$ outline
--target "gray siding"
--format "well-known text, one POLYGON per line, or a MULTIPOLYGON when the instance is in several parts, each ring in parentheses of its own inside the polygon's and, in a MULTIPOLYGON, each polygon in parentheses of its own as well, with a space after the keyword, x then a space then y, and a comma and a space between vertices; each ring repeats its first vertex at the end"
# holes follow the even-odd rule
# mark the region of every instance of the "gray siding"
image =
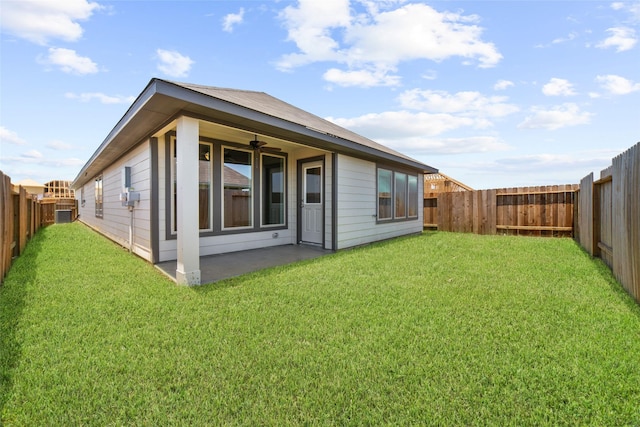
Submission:
MULTIPOLYGON (((338 237, 338 249, 342 249, 408 234, 418 233, 422 231, 422 209, 418 209, 419 217, 415 220, 377 224, 376 211, 377 200, 376 189, 376 163, 341 155, 338 159, 338 223, 337 227, 338 237)), ((418 179, 419 185, 418 194, 422 194, 422 179, 418 179)))
POLYGON ((137 146, 102 172, 103 182, 103 218, 95 217, 95 191, 93 179, 84 185, 85 204, 80 206, 80 221, 88 225, 123 246, 129 248, 130 244, 129 237, 131 220, 133 215, 133 252, 147 260, 151 261, 150 226, 150 184, 151 180, 150 159, 150 148, 147 140, 137 146), (134 190, 140 193, 140 202, 137 202, 132 214, 127 207, 123 207, 119 198, 122 188, 122 168, 129 165, 132 169, 132 186, 134 190))

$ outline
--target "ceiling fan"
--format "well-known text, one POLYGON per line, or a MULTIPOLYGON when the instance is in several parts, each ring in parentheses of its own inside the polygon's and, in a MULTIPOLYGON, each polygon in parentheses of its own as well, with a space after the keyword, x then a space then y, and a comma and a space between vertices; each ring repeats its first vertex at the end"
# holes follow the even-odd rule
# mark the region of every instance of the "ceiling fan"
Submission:
POLYGON ((260 152, 269 152, 276 153, 281 151, 281 149, 280 148, 272 147, 266 147, 267 143, 268 142, 258 140, 256 135, 254 135, 254 139, 250 141, 249 142, 250 147, 254 150, 258 150, 260 152))

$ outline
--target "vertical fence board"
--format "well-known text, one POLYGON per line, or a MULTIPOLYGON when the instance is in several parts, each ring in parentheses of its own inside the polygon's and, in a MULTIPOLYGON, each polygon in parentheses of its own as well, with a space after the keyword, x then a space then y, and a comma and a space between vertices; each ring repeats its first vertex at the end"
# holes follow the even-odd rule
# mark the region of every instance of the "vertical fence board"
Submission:
POLYGON ((2 283, 6 274, 11 266, 14 222, 13 207, 13 198, 10 177, 6 176, 0 170, 0 247, 0 283, 2 283))
POLYGON ((26 189, 19 185, 18 197, 18 225, 17 230, 19 235, 15 237, 18 244, 18 255, 22 254, 26 246, 27 240, 27 224, 28 220, 27 203, 27 194, 26 189))
POLYGON ((640 142, 624 153, 614 158, 612 164, 613 185, 612 190, 613 221, 612 228, 612 242, 614 254, 613 265, 613 273, 627 291, 640 301, 640 244, 640 142))
POLYGON ((592 206, 593 200, 593 173, 592 173, 582 179, 580 183, 580 202, 578 214, 578 219, 580 230, 580 244, 592 257, 594 253, 593 246, 593 210, 592 206))
POLYGON ((600 256, 611 269, 616 278, 628 293, 640 304, 640 142, 612 160, 612 165, 600 172, 601 179, 594 182, 592 173, 581 180, 578 209, 578 228, 577 239, 580 245, 591 255, 600 256))

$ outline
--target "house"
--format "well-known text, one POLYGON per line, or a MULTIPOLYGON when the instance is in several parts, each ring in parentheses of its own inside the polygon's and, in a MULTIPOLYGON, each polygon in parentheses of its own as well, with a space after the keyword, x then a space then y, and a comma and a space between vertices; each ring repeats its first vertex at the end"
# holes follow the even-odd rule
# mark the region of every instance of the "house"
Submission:
POLYGON ((46 186, 32 179, 24 179, 13 185, 15 189, 20 186, 24 188, 32 197, 36 197, 42 198, 44 194, 46 186))
POLYGON ((472 188, 440 172, 433 174, 424 174, 424 198, 431 198, 436 197, 440 193, 444 193, 466 191, 474 191, 472 188))
POLYGON ((45 183, 45 192, 44 190, 45 197, 61 198, 65 198, 74 199, 75 197, 74 191, 70 188, 71 182, 64 180, 53 180, 45 183))
POLYGON ((367 243, 422 231, 423 174, 438 172, 433 168, 264 93, 172 82, 153 78, 81 170, 71 185, 79 200, 80 220, 152 263, 177 259, 176 280, 184 284, 200 284, 200 256, 282 245, 307 244, 334 251, 367 243))

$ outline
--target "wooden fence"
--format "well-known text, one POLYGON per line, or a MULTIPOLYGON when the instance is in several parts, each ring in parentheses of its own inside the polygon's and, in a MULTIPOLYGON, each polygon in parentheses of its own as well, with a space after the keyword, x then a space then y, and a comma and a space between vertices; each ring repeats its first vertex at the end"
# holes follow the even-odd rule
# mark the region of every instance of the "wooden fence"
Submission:
POLYGON ((424 197, 424 227, 435 228, 442 231, 465 232, 480 234, 499 234, 541 236, 572 236, 573 230, 575 193, 578 188, 577 184, 535 187, 527 187, 441 193, 434 197, 424 197))
POLYGON ((599 179, 595 180, 593 173, 581 179, 578 197, 578 207, 575 238, 586 251, 593 256, 600 257, 611 269, 619 282, 640 303, 640 142, 628 150, 612 160, 612 165, 601 172, 599 179))
POLYGON ((77 202, 73 199, 50 199, 34 200, 21 185, 14 193, 10 178, 0 171, 0 284, 1 284, 12 263, 13 258, 19 256, 24 250, 27 243, 41 227, 55 223, 56 210, 71 210, 71 218, 75 218, 77 214, 77 202))

